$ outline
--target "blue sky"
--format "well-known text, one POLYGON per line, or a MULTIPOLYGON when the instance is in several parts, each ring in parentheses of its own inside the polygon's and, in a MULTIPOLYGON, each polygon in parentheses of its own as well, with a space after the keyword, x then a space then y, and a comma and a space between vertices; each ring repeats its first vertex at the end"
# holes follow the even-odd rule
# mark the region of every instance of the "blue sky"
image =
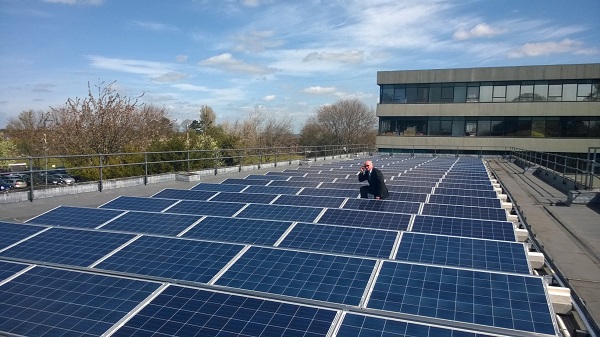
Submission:
POLYGON ((14 117, 24 110, 46 110, 64 105, 67 99, 87 96, 87 83, 113 82, 121 95, 135 97, 144 94, 140 101, 167 108, 170 116, 179 123, 187 119, 198 119, 201 104, 214 108, 219 123, 244 119, 257 108, 270 115, 292 117, 296 132, 317 107, 343 99, 358 98, 370 107, 376 108, 379 91, 376 81, 377 70, 429 69, 524 65, 592 63, 600 62, 600 0, 496 0, 296 0, 183 0, 161 1, 137 0, 0 0, 0 128, 4 127, 9 117, 14 117))

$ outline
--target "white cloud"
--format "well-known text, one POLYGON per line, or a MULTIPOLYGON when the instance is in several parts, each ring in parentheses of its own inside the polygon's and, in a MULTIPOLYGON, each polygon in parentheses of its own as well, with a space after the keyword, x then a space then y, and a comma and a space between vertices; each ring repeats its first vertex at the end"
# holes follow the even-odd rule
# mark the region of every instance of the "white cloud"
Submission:
POLYGON ((584 48, 583 43, 579 41, 568 39, 563 39, 562 41, 556 42, 527 43, 518 48, 512 50, 508 52, 508 57, 512 58, 531 57, 562 53, 571 53, 581 55, 587 55, 598 54, 599 50, 595 48, 584 48))
POLYGON ((272 101, 276 99, 276 95, 266 95, 268 96, 264 96, 263 99, 263 100, 268 102, 272 101))
POLYGON ((200 62, 200 65, 217 68, 226 71, 238 73, 257 74, 266 74, 274 72, 275 70, 264 67, 243 62, 243 61, 235 59, 230 53, 226 53, 211 57, 200 62))
POLYGON ((335 93, 337 89, 333 86, 329 87, 313 86, 314 87, 309 87, 302 90, 304 93, 321 95, 319 94, 328 94, 335 93))
POLYGON ((346 63, 355 64, 359 64, 363 62, 365 58, 364 51, 351 50, 344 52, 312 52, 307 55, 303 60, 303 62, 322 61, 328 61, 346 63))
POLYGON ((264 30, 262 31, 254 31, 247 33, 245 32, 234 37, 235 43, 232 48, 233 50, 237 51, 258 53, 268 49, 274 48, 282 46, 285 42, 279 39, 269 39, 274 36, 274 32, 270 30, 264 30))
POLYGON ((104 0, 42 0, 45 2, 51 3, 55 3, 71 5, 81 4, 82 5, 102 5, 104 2, 104 0))
POLYGON ((489 25, 485 23, 479 23, 474 27, 468 30, 463 27, 461 27, 454 33, 453 37, 458 40, 466 40, 471 38, 484 37, 489 37, 501 34, 507 31, 500 28, 496 28, 489 25))
POLYGON ((178 81, 189 77, 189 74, 187 74, 176 72, 168 72, 164 74, 156 77, 152 78, 153 81, 162 82, 176 82, 178 81))
POLYGON ((187 61, 188 57, 189 56, 181 54, 176 56, 176 61, 180 63, 183 63, 187 61))
POLYGON ((87 56, 91 61, 91 65, 97 68, 105 69, 129 73, 140 74, 155 77, 162 76, 167 73, 172 72, 171 66, 165 63, 149 61, 126 59, 110 58, 99 56, 87 56))
POLYGON ((175 27, 170 26, 162 23, 157 22, 141 21, 132 21, 131 20, 130 25, 144 30, 155 31, 176 31, 179 30, 175 27))

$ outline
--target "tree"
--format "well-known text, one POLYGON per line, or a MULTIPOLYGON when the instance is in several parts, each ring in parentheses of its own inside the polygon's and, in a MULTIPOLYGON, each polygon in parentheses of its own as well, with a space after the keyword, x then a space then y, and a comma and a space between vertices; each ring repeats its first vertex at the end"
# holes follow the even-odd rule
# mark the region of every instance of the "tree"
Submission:
POLYGON ((212 108, 206 105, 202 105, 200 111, 200 117, 199 126, 201 130, 201 132, 208 132, 214 125, 216 118, 216 116, 212 108))
POLYGON ((308 119, 302 129, 300 141, 301 145, 326 145, 335 144, 339 145, 348 144, 367 144, 371 145, 375 142, 377 118, 375 112, 357 99, 341 100, 332 105, 324 106, 317 109, 316 115, 308 119))
MULTIPOLYGON (((19 156, 19 152, 16 143, 10 139, 5 137, 1 131, 0 134, 0 158, 15 158, 19 156)), ((14 161, 0 161, 0 166, 4 166, 9 164, 14 161)))
POLYGON ((28 110, 22 112, 15 118, 10 118, 6 127, 6 134, 14 143, 20 153, 29 156, 40 156, 45 155, 48 149, 47 144, 49 131, 48 127, 50 127, 52 122, 51 118, 48 112, 28 110))

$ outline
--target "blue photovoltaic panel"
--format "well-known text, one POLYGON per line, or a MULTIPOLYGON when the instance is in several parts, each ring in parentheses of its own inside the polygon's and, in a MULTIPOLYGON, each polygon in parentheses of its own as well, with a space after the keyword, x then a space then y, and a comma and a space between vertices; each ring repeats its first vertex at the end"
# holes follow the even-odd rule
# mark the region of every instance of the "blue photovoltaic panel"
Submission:
POLYGON ((289 194, 294 195, 298 193, 302 188, 295 187, 273 186, 274 187, 268 186, 258 186, 254 185, 249 187, 242 192, 247 193, 261 193, 274 195, 279 194, 289 194))
POLYGON ((44 227, 31 225, 17 224, 4 222, 0 222, 0 250, 5 248, 42 230, 46 228, 44 227))
POLYGON ((511 273, 529 274, 528 261, 523 243, 457 237, 449 236, 404 232, 397 252, 396 259, 406 261, 441 265, 446 266, 453 266, 511 273))
POLYGON ((201 183, 191 188, 193 189, 190 190, 198 191, 202 190, 205 191, 228 192, 239 192, 246 188, 247 186, 236 184, 217 184, 205 183, 201 183))
POLYGON ((400 192, 390 191, 389 196, 386 200, 401 201, 405 201, 422 203, 426 201, 428 193, 420 193, 400 192))
POLYGON ((450 328, 438 327, 394 320, 348 313, 344 317, 337 336, 372 337, 491 337, 491 335, 452 329, 450 328))
POLYGON ((40 267, 35 267, 0 287, 0 297, 2 301, 0 308, 0 331, 25 336, 99 336, 103 334, 158 288, 160 284, 122 278, 79 272, 40 267))
POLYGON ((266 180, 287 180, 289 177, 281 175, 274 176, 272 175, 265 175, 251 174, 244 178, 247 179, 266 180))
POLYGON ((273 187, 277 186, 290 187, 294 187, 303 188, 301 187, 315 188, 321 184, 321 182, 315 181, 273 181, 268 185, 273 187))
POLYGON ((102 227, 103 230, 111 230, 160 235, 173 236, 177 235, 199 220, 202 216, 192 215, 173 214, 163 213, 141 212, 130 211, 110 222, 102 227))
POLYGON ((362 228, 298 223, 279 245, 279 247, 293 248, 325 252, 329 252, 360 256, 380 258, 389 258, 391 252, 399 232, 392 231, 368 229, 362 228))
POLYGON ((178 202, 178 200, 170 199, 165 199, 142 197, 135 197, 121 196, 99 207, 101 208, 112 209, 130 210, 139 211, 160 212, 168 208, 174 204, 178 202))
POLYGON ((492 208, 474 207, 450 205, 434 204, 425 203, 421 215, 429 215, 447 217, 451 217, 475 219, 505 221, 507 220, 506 210, 501 208, 492 208))
POLYGON ((489 181, 487 184, 478 184, 471 182, 461 183, 443 182, 438 185, 439 188, 458 189, 468 189, 486 191, 492 191, 495 189, 494 188, 489 181))
POLYGON ((373 271, 375 260, 294 251, 255 247, 251 247, 215 282, 218 285, 283 295, 351 305, 358 305, 373 271))
POLYGON ((450 218, 435 216, 422 216, 416 215, 411 231, 417 232, 457 236, 508 241, 516 241, 513 224, 509 222, 492 221, 472 219, 450 218))
POLYGON ((273 175, 292 176, 302 176, 306 174, 306 172, 299 171, 286 169, 287 170, 281 171, 283 172, 274 171, 270 171, 265 174, 267 175, 273 175))
POLYGON ((437 318, 521 331, 555 335, 554 325, 545 293, 544 283, 542 277, 495 273, 430 266, 415 264, 384 261, 367 304, 369 308, 437 318))
POLYGON ((483 198, 475 197, 453 196, 444 195, 436 194, 431 194, 427 203, 438 204, 460 205, 465 206, 483 207, 492 208, 500 208, 501 204, 500 199, 496 198, 483 198))
POLYGON ((360 227, 396 230, 406 230, 410 220, 411 215, 407 214, 400 214, 379 212, 338 209, 327 209, 318 221, 318 223, 327 224, 333 224, 360 227))
POLYGON ((307 182, 331 182, 336 178, 332 177, 317 175, 312 175, 307 177, 297 176, 293 176, 289 178, 289 181, 293 181, 298 182, 302 181, 307 182))
POLYGON ((271 181, 269 180, 244 179, 232 178, 228 178, 223 181, 222 184, 231 184, 250 185, 254 185, 263 186, 269 183, 271 181))
POLYGON ((355 189, 345 189, 323 188, 304 188, 298 195, 317 196, 343 197, 346 198, 357 198, 360 194, 358 189, 354 190, 355 189))
POLYGON ((187 200, 207 200, 213 196, 218 192, 212 191, 193 190, 171 189, 165 189, 152 196, 154 198, 174 199, 187 200))
POLYGON ((290 226, 292 222, 262 220, 235 218, 207 217, 184 234, 183 237, 219 241, 251 244, 274 245, 279 239, 290 226))
POLYGON ((245 205, 241 203, 213 202, 207 201, 182 201, 168 210, 169 213, 189 214, 200 215, 229 216, 233 215, 237 212, 245 205))
POLYGON ((244 246, 237 245, 207 242, 177 238, 142 236, 117 252, 99 264, 95 268, 142 275, 181 280, 206 283, 228 263, 244 246))
POLYGON ((404 213, 411 214, 415 214, 419 212, 420 203, 413 202, 391 201, 386 201, 371 199, 350 199, 344 204, 343 209, 365 210, 381 212, 404 213))
POLYGON ((473 197, 492 198, 497 198, 498 194, 496 191, 490 190, 463 189, 455 188, 444 188, 436 187, 434 193, 434 194, 453 195, 473 197))
POLYGON ((295 195, 280 195, 272 204, 285 205, 307 206, 316 207, 325 207, 338 208, 344 202, 345 198, 333 197, 304 196, 302 195, 299 196, 295 195))
POLYGON ((398 185, 394 185, 392 186, 388 186, 388 190, 392 193, 413 193, 426 194, 431 193, 432 189, 432 187, 424 186, 418 186, 398 185))
POLYGON ((82 228, 95 228, 114 218, 123 213, 123 211, 93 208, 83 208, 75 207, 61 206, 27 221, 27 223, 57 226, 64 226, 82 228))
POLYGON ((113 336, 136 336, 140 335, 169 336, 289 336, 318 337, 327 335, 337 312, 329 309, 310 307, 236 295, 174 286, 170 286, 122 326, 113 336))
POLYGON ((311 222, 315 220, 322 210, 322 208, 312 207, 291 206, 275 205, 271 205, 251 204, 235 217, 245 218, 262 219, 273 220, 290 221, 311 222))
POLYGON ((15 258, 32 261, 72 265, 85 267, 90 265, 135 236, 132 235, 106 232, 90 231, 56 228, 52 228, 48 230, 0 253, 1 257, 15 258))
POLYGON ((219 201, 232 202, 255 203, 269 204, 275 197, 275 195, 264 194, 256 193, 234 193, 222 192, 210 200, 214 202, 219 201))
POLYGON ((4 261, 0 261, 0 282, 6 279, 7 278, 12 276, 18 272, 19 272, 27 267, 29 265, 13 263, 4 261))

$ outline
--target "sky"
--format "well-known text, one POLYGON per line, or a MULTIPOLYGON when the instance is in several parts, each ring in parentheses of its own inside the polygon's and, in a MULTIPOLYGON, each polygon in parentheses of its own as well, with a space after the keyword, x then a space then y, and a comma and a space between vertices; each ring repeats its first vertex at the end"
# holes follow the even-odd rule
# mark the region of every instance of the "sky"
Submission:
POLYGON ((320 107, 345 99, 358 99, 374 110, 380 97, 376 79, 377 71, 532 65, 600 63, 600 0, 270 0, 0 0, 0 128, 24 110, 45 111, 64 106, 67 100, 87 97, 89 85, 97 93, 96 87, 112 83, 118 94, 168 110, 170 117, 178 124, 199 118, 200 106, 207 105, 213 109, 219 123, 243 120, 256 110, 277 118, 291 117, 294 131, 298 132, 309 116, 313 116, 320 107))

